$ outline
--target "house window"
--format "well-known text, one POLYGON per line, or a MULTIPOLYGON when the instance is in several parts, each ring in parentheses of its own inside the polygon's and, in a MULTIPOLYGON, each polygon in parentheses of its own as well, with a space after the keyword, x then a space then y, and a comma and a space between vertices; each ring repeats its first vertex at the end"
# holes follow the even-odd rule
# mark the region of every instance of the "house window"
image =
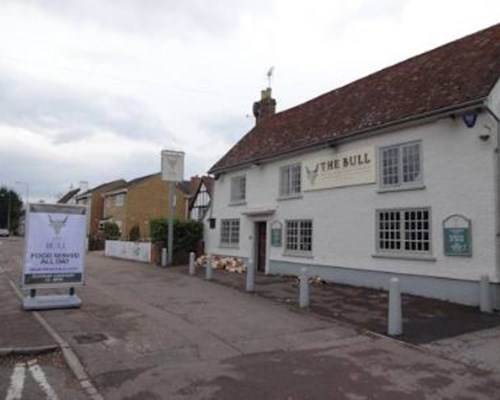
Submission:
POLYGON ((288 220, 286 223, 286 228, 285 237, 286 241, 285 246, 285 252, 293 254, 310 254, 312 251, 312 220, 288 220))
POLYGON ((380 148, 380 163, 379 167, 380 175, 380 186, 383 188, 402 188, 422 185, 422 167, 421 142, 413 142, 392 146, 380 148))
POLYGON ((231 203, 240 203, 245 201, 246 195, 246 177, 244 176, 236 176, 238 177, 233 177, 231 180, 231 203))
POLYGON ((224 246, 237 246, 239 243, 239 239, 240 223, 239 219, 222 219, 221 222, 221 229, 220 244, 224 246))
POLYGON ((409 254, 425 254, 427 255, 431 253, 431 235, 430 210, 426 208, 420 208, 416 209, 390 210, 377 210, 377 252, 382 253, 409 254))
POLYGON ((125 195, 123 194, 119 194, 115 196, 115 205, 118 206, 122 206, 124 205, 124 201, 125 195))
POLYGON ((299 164, 290 165, 284 166, 280 168, 280 191, 279 193, 280 197, 287 197, 296 195, 301 193, 301 165, 299 164))

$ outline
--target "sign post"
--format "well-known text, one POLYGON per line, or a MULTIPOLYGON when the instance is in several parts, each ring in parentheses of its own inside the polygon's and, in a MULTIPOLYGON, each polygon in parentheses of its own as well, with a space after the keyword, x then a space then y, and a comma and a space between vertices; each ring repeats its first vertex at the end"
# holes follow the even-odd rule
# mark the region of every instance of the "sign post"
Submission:
POLYGON ((168 185, 168 234, 167 257, 167 265, 171 267, 173 258, 173 228, 174 206, 176 186, 176 182, 182 181, 184 176, 184 152, 180 151, 166 150, 162 150, 161 154, 161 158, 162 180, 167 181, 168 185))
POLYGON ((85 241, 86 227, 86 208, 82 206, 74 206, 59 204, 28 204, 23 269, 21 287, 30 291, 30 296, 23 299, 23 308, 27 310, 81 307, 81 300, 75 293, 75 286, 81 286, 84 282, 85 241), (36 296, 36 290, 44 288, 65 288, 70 289, 68 295, 56 295, 36 296))

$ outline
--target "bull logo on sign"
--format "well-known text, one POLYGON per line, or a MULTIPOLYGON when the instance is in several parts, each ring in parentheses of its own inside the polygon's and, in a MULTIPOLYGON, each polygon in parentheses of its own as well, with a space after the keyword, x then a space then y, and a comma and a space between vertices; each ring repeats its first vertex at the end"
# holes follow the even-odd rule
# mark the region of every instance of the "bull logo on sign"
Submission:
POLYGON ((63 227, 65 227, 66 223, 68 219, 68 216, 62 219, 56 219, 52 218, 49 214, 48 219, 49 217, 49 226, 51 226, 54 231, 55 235, 59 235, 63 227))

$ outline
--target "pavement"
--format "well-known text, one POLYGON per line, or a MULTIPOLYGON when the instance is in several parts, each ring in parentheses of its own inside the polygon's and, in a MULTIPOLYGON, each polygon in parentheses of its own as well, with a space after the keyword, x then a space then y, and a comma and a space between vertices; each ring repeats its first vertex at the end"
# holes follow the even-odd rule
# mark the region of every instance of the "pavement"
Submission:
MULTIPOLYGON (((214 282, 205 282, 200 269, 195 277, 188 276, 186 267, 164 269, 149 265, 105 258, 100 253, 87 256, 86 285, 77 291, 84 303, 81 309, 43 311, 38 314, 76 355, 90 383, 107 399, 242 399, 298 400, 303 399, 500 399, 500 330, 494 324, 488 328, 426 342, 418 346, 391 339, 335 317, 322 315, 311 310, 301 311, 292 303, 264 297, 261 293, 249 294, 223 283, 220 275, 214 273, 214 282)), ((59 352, 36 356, 38 361, 56 391, 61 390, 60 398, 81 398, 81 392, 62 364, 59 352), (74 388, 75 397, 68 392, 74 388)), ((0 276, 16 280, 19 275, 20 241, 11 241, 4 247, 0 246, 0 264, 4 269, 0 276)), ((0 398, 10 384, 0 362, 0 398)), ((24 361, 5 356, 12 386, 14 366, 24 361)), ((27 335, 31 342, 18 342, 28 348, 37 335, 27 335)), ((25 366, 28 378, 33 359, 31 355, 25 366)), ((8 346, 11 331, 7 330, 3 339, 8 346)), ((20 305, 4 308, 8 313, 20 305)), ((34 318, 32 329, 40 329, 34 318)), ((23 318, 34 314, 22 312, 23 318)))

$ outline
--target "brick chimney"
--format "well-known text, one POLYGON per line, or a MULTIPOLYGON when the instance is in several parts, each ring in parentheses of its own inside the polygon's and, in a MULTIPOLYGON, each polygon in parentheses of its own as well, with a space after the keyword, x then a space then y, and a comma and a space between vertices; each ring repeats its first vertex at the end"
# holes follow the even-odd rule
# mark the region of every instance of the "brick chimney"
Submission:
POLYGON ((256 124, 260 123, 264 119, 275 114, 276 110, 276 100, 272 98, 271 88, 269 87, 266 89, 261 91, 261 100, 254 102, 253 107, 253 113, 256 119, 256 124))

